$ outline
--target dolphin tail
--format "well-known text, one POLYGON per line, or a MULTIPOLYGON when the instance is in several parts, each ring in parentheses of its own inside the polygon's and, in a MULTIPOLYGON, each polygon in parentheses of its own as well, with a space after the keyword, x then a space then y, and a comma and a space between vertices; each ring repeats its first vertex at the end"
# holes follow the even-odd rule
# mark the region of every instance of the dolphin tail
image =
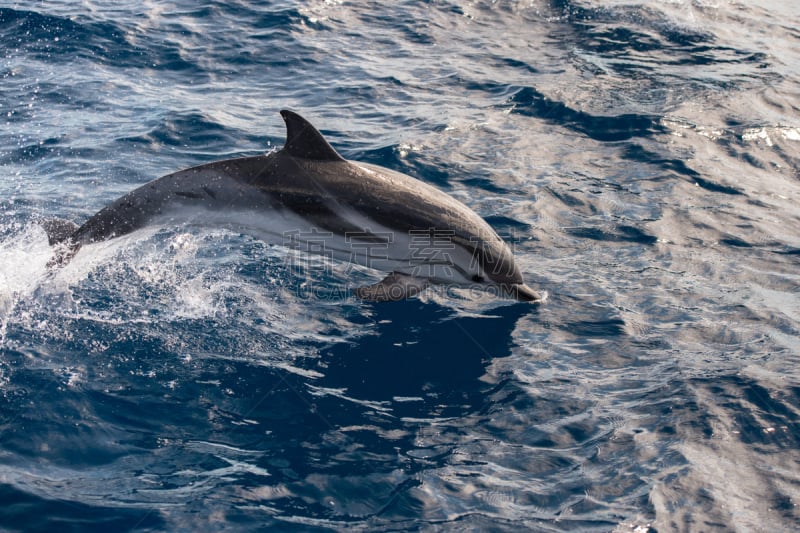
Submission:
POLYGON ((40 221, 39 224, 45 231, 47 235, 49 243, 52 246, 66 241, 78 230, 79 226, 73 222, 68 220, 57 218, 53 218, 40 221))
POLYGON ((72 239, 73 235, 78 231, 79 226, 73 222, 68 220, 57 218, 43 220, 39 222, 40 226, 44 229, 47 235, 49 244, 56 247, 56 253, 48 263, 48 268, 57 268, 68 263, 75 254, 80 248, 80 243, 72 239))

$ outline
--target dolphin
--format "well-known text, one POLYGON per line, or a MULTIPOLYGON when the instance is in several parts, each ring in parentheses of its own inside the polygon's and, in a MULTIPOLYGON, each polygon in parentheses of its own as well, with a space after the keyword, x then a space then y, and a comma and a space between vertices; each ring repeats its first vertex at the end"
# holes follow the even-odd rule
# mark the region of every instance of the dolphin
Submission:
POLYGON ((82 246, 124 235, 150 224, 195 221, 232 226, 271 243, 276 243, 389 272, 381 282, 353 290, 355 297, 372 301, 394 301, 414 296, 431 284, 482 288, 500 296, 528 302, 542 302, 542 297, 525 283, 508 246, 487 223, 471 209, 435 187, 401 173, 375 165, 345 160, 312 124, 293 111, 282 110, 287 132, 284 148, 262 155, 217 161, 168 174, 143 185, 109 204, 80 226, 57 219, 43 224, 52 244, 61 244, 61 252, 51 263, 55 266, 66 263, 82 246))

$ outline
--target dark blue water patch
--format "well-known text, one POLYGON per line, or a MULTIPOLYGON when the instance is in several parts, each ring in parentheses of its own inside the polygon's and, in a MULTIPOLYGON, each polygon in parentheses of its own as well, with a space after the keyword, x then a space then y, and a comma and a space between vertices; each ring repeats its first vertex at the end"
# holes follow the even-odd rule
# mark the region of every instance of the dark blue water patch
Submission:
POLYGON ((511 191, 497 185, 488 177, 478 177, 476 176, 461 180, 461 183, 476 188, 481 189, 494 194, 507 194, 511 191))
POLYGON ((663 42, 651 35, 624 27, 610 27, 598 28, 594 26, 584 25, 587 30, 586 37, 580 44, 588 49, 601 54, 615 56, 622 52, 627 53, 629 49, 638 52, 645 52, 663 49, 663 42))
MULTIPOLYGON (((360 20, 368 27, 386 28, 385 37, 378 34, 373 37, 380 42, 396 42, 399 33, 402 41, 425 46, 431 46, 436 44, 436 40, 430 29, 430 22, 410 14, 402 16, 402 12, 408 8, 404 4, 397 4, 394 9, 384 9, 378 8, 361 10, 358 14, 360 20), (393 41, 388 41, 389 37, 393 41)), ((438 9, 438 5, 433 8, 438 9)))
POLYGON ((720 243, 729 246, 737 248, 751 248, 753 245, 744 240, 738 237, 732 236, 725 237, 727 238, 720 239, 720 243))
POLYGON ((584 196, 582 192, 575 190, 576 194, 570 194, 565 191, 558 191, 547 185, 544 190, 550 195, 560 201, 565 205, 569 207, 581 207, 587 205, 587 203, 582 197, 584 196))
POLYGON ((789 393, 788 397, 779 399, 773 398, 773 394, 770 390, 755 382, 748 382, 742 389, 744 398, 760 409, 762 413, 766 415, 768 422, 775 426, 784 426, 793 430, 791 433, 796 436, 800 436, 800 420, 796 411, 786 406, 797 405, 796 401, 798 400, 797 389, 789 389, 789 393))
POLYGON ((657 241, 657 237, 648 234, 639 228, 634 226, 622 225, 615 225, 612 231, 605 228, 593 227, 566 228, 567 233, 576 237, 600 241, 613 242, 629 242, 647 245, 654 245, 657 241))
POLYGON ((7 49, 18 49, 28 57, 42 61, 60 64, 66 60, 87 59, 92 62, 119 68, 148 68, 157 67, 169 70, 187 70, 198 76, 201 72, 200 67, 183 60, 178 45, 163 39, 159 40, 149 39, 144 46, 135 46, 129 43, 125 36, 127 29, 111 23, 67 18, 35 12, 2 8, 0 12, 0 46, 7 49))
MULTIPOLYGON (((101 82, 86 82, 79 84, 72 84, 56 83, 52 81, 38 80, 33 83, 28 80, 24 81, 21 77, 20 84, 13 87, 18 96, 16 100, 18 106, 13 109, 14 113, 10 118, 16 120, 16 115, 24 115, 26 108, 30 113, 27 118, 35 118, 37 114, 45 110, 49 111, 55 108, 59 109, 80 110, 91 109, 93 113, 104 113, 113 111, 113 104, 107 101, 98 101, 96 91, 102 91, 101 82), (25 104, 26 96, 30 98, 31 106, 25 104)), ((10 78, 5 81, 10 82, 16 78, 10 78)))
POLYGON ((774 251, 775 253, 783 255, 788 255, 792 256, 796 255, 800 256, 800 248, 796 248, 788 246, 787 246, 783 249, 774 251))
MULTIPOLYGON (((558 393, 559 385, 545 380, 523 392, 512 380, 501 382, 498 391, 492 393, 493 401, 476 427, 498 441, 512 445, 521 444, 519 452, 501 456, 494 455, 492 462, 499 466, 515 470, 524 469, 552 488, 545 490, 530 488, 515 494, 517 503, 552 512, 558 521, 567 520, 563 527, 570 531, 575 524, 561 514, 567 501, 576 523, 582 524, 585 530, 606 530, 609 523, 620 522, 619 518, 610 513, 604 501, 617 499, 624 493, 643 508, 647 507, 647 484, 640 473, 627 467, 624 460, 618 459, 624 449, 630 450, 631 442, 626 444, 610 438, 613 430, 613 424, 586 415, 592 410, 591 400, 571 396, 565 397, 558 393), (590 465, 595 474, 602 472, 603 483, 595 483, 581 474, 581 469, 590 465), (620 454, 605 454, 608 446, 620 447, 620 454), (584 497, 587 492, 592 494, 592 498, 584 497)), ((482 480, 475 479, 476 488, 481 488, 482 480)))
POLYGON ((425 153, 413 151, 401 156, 400 150, 393 146, 388 146, 379 149, 365 151, 359 159, 365 162, 371 163, 404 173, 428 183, 447 189, 449 185, 450 175, 449 167, 425 153))
POLYGON ((747 65, 764 70, 763 77, 770 77, 768 55, 760 51, 736 48, 719 44, 714 33, 678 24, 662 13, 645 5, 586 8, 569 1, 558 0, 551 3, 551 9, 560 15, 557 24, 553 24, 550 33, 552 38, 570 51, 575 49, 603 58, 602 67, 597 69, 597 74, 610 72, 629 80, 644 78, 658 86, 674 91, 675 78, 670 76, 672 68, 681 69, 694 66, 700 69, 687 76, 682 72, 677 77, 683 78, 682 84, 691 92, 702 91, 704 87, 712 86, 725 90, 735 90, 742 84, 753 78, 753 74, 713 76, 714 65, 747 65))
MULTIPOLYGON (((567 24, 572 27, 576 42, 584 49, 593 51, 609 57, 627 54, 630 49, 637 52, 654 52, 665 51, 679 64, 705 64, 707 51, 714 49, 731 50, 727 48, 712 48, 716 38, 712 33, 687 26, 676 24, 660 12, 646 5, 587 8, 580 6, 569 0, 554 0, 549 3, 553 10, 561 13, 567 24)), ((737 53, 746 56, 751 53, 732 50, 737 53)))
POLYGON ((683 160, 678 159, 666 158, 652 151, 646 149, 642 146, 634 143, 626 146, 624 150, 623 156, 627 159, 650 164, 674 172, 687 178, 693 183, 704 189, 709 191, 732 195, 744 195, 742 191, 734 187, 716 183, 701 176, 701 174, 688 166, 683 160))
POLYGON ((728 405, 735 416, 740 432, 740 440, 749 445, 760 445, 782 449, 796 449, 800 444, 800 419, 796 411, 786 406, 793 405, 792 401, 797 401, 797 395, 789 393, 770 390, 752 380, 739 376, 725 377, 727 385, 722 392, 728 399, 728 405))
MULTIPOLYGON (((227 2, 215 0, 200 5, 180 6, 180 11, 167 13, 165 19, 169 20, 170 15, 176 14, 196 20, 207 26, 211 26, 210 30, 217 30, 226 32, 237 31, 246 33, 247 37, 259 37, 253 33, 257 30, 267 31, 272 30, 279 31, 288 35, 291 29, 303 22, 308 23, 308 19, 300 10, 285 3, 277 2, 227 2), (214 21, 213 26, 207 23, 214 21)), ((177 23, 167 22, 166 28, 169 32, 179 34, 187 32, 187 28, 177 23)))
MULTIPOLYGON (((301 497, 314 488, 302 481, 310 475, 352 477, 388 474, 394 469, 395 443, 386 442, 371 433, 358 434, 351 444, 368 450, 365 455, 344 453, 342 441, 330 440, 327 436, 337 427, 364 423, 364 408, 351 402, 331 397, 320 398, 309 392, 306 380, 282 370, 240 361, 201 359, 182 366, 176 358, 153 344, 121 357, 113 356, 141 343, 136 338, 131 343, 114 343, 109 347, 106 363, 88 368, 89 378, 74 394, 80 396, 81 424, 95 427, 98 434, 116 427, 113 441, 127 449, 126 464, 137 464, 159 481, 151 489, 167 491, 184 486, 179 473, 188 469, 212 471, 226 465, 215 454, 184 447, 179 443, 193 441, 213 442, 258 451, 249 461, 270 471, 276 483, 294 483, 301 498, 284 508, 305 509, 312 514, 327 518, 336 512, 322 503, 307 503, 301 497), (165 448, 160 442, 165 439, 179 444, 165 448), (114 384, 127 383, 122 389, 114 384)), ((42 438, 50 446, 47 456, 51 462, 64 463, 72 469, 85 461, 96 467, 114 458, 89 454, 81 462, 71 443, 49 437, 63 429, 60 425, 24 418, 28 442, 38 450, 42 438)), ((50 410, 42 410, 40 417, 51 417, 63 409, 64 390, 40 389, 39 400, 50 405, 50 410)), ((82 442, 102 451, 97 436, 85 435, 74 444, 82 442)), ((238 486, 258 486, 259 480, 248 481, 248 473, 237 475, 238 486)), ((24 402, 10 406, 9 412, 25 409, 24 402)), ((329 496, 353 499, 346 492, 329 496)), ((4 450, 18 449, 4 441, 4 450)), ((216 479, 214 483, 225 485, 230 480, 216 479)), ((115 469, 126 467, 120 463, 115 469)))
MULTIPOLYGON (((754 63, 764 62, 768 57, 764 54, 712 44, 715 38, 709 34, 679 31, 674 28, 660 27, 657 34, 648 33, 623 26, 614 25, 617 21, 602 26, 597 20, 582 25, 580 47, 607 57, 626 58, 631 52, 669 54, 659 60, 659 65, 700 66, 717 64, 749 62, 754 63)), ((643 64, 636 62, 627 63, 610 62, 611 69, 617 70, 621 67, 630 68, 647 68, 643 64)))
MULTIPOLYGON (((329 105, 338 105, 342 107, 352 107, 355 102, 373 102, 383 100, 387 92, 387 87, 379 82, 362 82, 351 79, 346 80, 348 81, 340 80, 329 88, 329 93, 326 97, 326 103, 329 105)), ((400 97, 403 93, 402 89, 399 85, 397 91, 392 91, 393 97, 400 97)), ((367 76, 353 76, 349 74, 344 78, 364 78, 367 76)), ((356 112, 353 116, 364 116, 360 113, 356 112)), ((398 124, 398 128, 405 127, 398 124)), ((384 124, 386 121, 386 117, 384 117, 384 124)))
POLYGON ((513 58, 496 58, 495 60, 499 65, 503 67, 507 67, 515 69, 520 70, 528 74, 538 74, 539 70, 532 65, 526 62, 513 58))
POLYGON ((462 416, 479 409, 485 400, 484 387, 479 380, 489 360, 510 355, 511 343, 500 339, 509 339, 517 321, 525 315, 538 313, 538 309, 526 304, 509 305, 495 311, 496 318, 451 317, 448 309, 412 300, 375 308, 378 324, 375 334, 361 340, 358 347, 359 359, 353 362, 352 346, 348 345, 335 346, 323 356, 329 365, 320 383, 333 388, 346 388, 349 394, 357 398, 390 402, 394 397, 416 397, 423 401, 393 403, 393 410, 396 416, 424 417, 437 416, 462 416), (406 318, 411 313, 421 319, 410 329, 406 318))
POLYGON ((564 330, 575 336, 596 338, 603 337, 619 337, 624 335, 624 329, 625 325, 624 321, 618 318, 609 318, 605 320, 594 321, 566 322, 558 327, 564 330))
POLYGON ((126 431, 115 426, 97 425, 93 423, 93 407, 84 396, 81 389, 64 387, 67 376, 58 371, 21 368, 13 360, 13 351, 4 352, 12 358, 5 361, 12 365, 15 386, 2 395, 3 413, 0 417, 0 442, 5 450, 12 452, 17 461, 27 457, 43 465, 55 465, 62 464, 70 468, 83 468, 109 463, 136 452, 137 448, 126 441, 126 431), (51 411, 43 406, 58 405, 57 409, 51 411))
MULTIPOLYGON (((259 456, 248 460, 270 472, 270 483, 288 486, 290 494, 273 500, 279 517, 284 514, 324 519, 356 519, 329 505, 328 501, 357 502, 365 514, 387 513, 391 503, 417 484, 405 475, 397 476, 397 447, 408 449, 413 448, 410 437, 387 441, 369 430, 341 432, 337 428, 369 423, 387 425, 387 429, 397 428, 397 421, 369 414, 369 409, 341 398, 310 394, 303 378, 280 371, 229 361, 215 370, 209 365, 207 378, 220 381, 219 387, 201 386, 204 375, 198 375, 197 383, 182 394, 187 403, 175 402, 174 409, 191 417, 179 426, 166 425, 159 430, 160 435, 174 434, 175 429, 191 429, 191 437, 259 451, 259 456), (244 416, 251 423, 233 425, 244 416), (231 390, 236 394, 226 395, 223 390, 231 390), (200 388, 192 396, 191 388, 200 388), (214 415, 209 420, 209 408, 214 415)), ((187 457, 185 453, 176 453, 160 460, 169 459, 166 471, 191 468, 200 457, 187 457)), ((263 480, 253 479, 246 475, 236 475, 236 485, 243 489, 259 487, 263 480)), ((405 499, 402 510, 420 514, 422 505, 405 499)), ((226 486, 230 481, 218 480, 226 486)))
POLYGON ((24 492, 9 484, 0 484, 0 500, 3 504, 0 508, 0 526, 7 531, 46 532, 56 531, 73 532, 144 531, 156 531, 165 529, 165 524, 159 513, 149 509, 123 509, 98 505, 91 505, 70 501, 63 501, 56 498, 49 499, 24 492))
POLYGON ((239 130, 233 129, 210 119, 200 112, 171 112, 160 118, 152 124, 152 128, 148 133, 131 137, 125 137, 117 139, 118 143, 135 145, 158 146, 162 145, 183 148, 198 155, 209 152, 213 153, 228 153, 236 148, 249 145, 250 147, 265 146, 269 143, 279 145, 283 144, 283 138, 269 138, 265 136, 245 134, 239 130))
POLYGON ((533 117, 579 132, 593 139, 604 142, 612 142, 628 140, 637 137, 646 137, 667 132, 666 128, 660 124, 660 117, 641 114, 624 114, 616 116, 599 116, 572 109, 562 102, 553 101, 532 87, 524 87, 518 89, 514 95, 504 104, 513 106, 512 113, 533 117))
MULTIPOLYGON (((800 444, 800 418, 794 408, 800 399, 800 392, 796 387, 783 390, 771 390, 747 377, 738 374, 691 380, 692 385, 700 390, 706 390, 713 395, 717 403, 734 422, 734 433, 748 449, 756 451, 765 456, 773 456, 780 452, 795 452, 800 444)), ((762 487, 763 501, 782 515, 787 523, 793 523, 796 519, 795 508, 786 504, 791 498, 783 483, 772 483, 768 481, 762 487)), ((709 424, 715 424, 714 418, 706 413, 702 418, 709 424)), ((711 439, 714 432, 710 429, 704 436, 711 439)), ((726 420, 721 423, 731 423, 726 420)))
POLYGON ((744 194, 741 190, 731 186, 722 185, 697 175, 694 179, 694 183, 698 186, 706 190, 713 192, 717 192, 730 195, 740 195, 744 194))
POLYGON ((516 244, 521 242, 530 238, 532 226, 510 217, 499 215, 489 215, 484 218, 495 231, 507 242, 516 244))
POLYGON ((475 91, 483 93, 486 95, 491 95, 493 101, 497 102, 498 105, 503 104, 511 98, 520 90, 518 86, 503 83, 499 83, 493 80, 487 80, 483 79, 479 80, 466 79, 462 82, 465 90, 470 91, 475 91))
MULTIPOLYGON (((752 149, 742 142, 742 137, 747 129, 754 127, 752 124, 745 126, 735 120, 730 120, 734 125, 731 129, 736 133, 733 136, 720 138, 717 142, 725 148, 728 154, 731 159, 743 162, 759 170, 773 171, 775 162, 773 159, 767 160, 760 159, 758 155, 751 152, 752 149)), ((787 162, 791 162, 795 160, 793 153, 787 153, 780 144, 770 147, 778 161, 782 159, 787 162)), ((740 173, 745 176, 748 170, 741 168, 740 173)), ((739 175, 733 175, 732 178, 738 179, 739 175)))
POLYGON ((504 442, 522 440, 526 446, 538 448, 540 453, 548 458, 540 468, 540 474, 559 475, 577 466, 573 457, 561 455, 557 450, 561 448, 569 449, 588 444, 606 430, 598 426, 583 425, 584 430, 578 431, 576 426, 569 429, 570 423, 561 424, 560 421, 582 416, 590 407, 590 403, 580 398, 565 399, 559 395, 548 394, 547 388, 551 383, 544 382, 540 384, 541 392, 524 391, 512 378, 503 378, 493 388, 485 392, 487 400, 483 403, 479 412, 481 419, 481 430, 504 442), (527 413, 519 419, 520 427, 510 426, 503 413, 527 413), (549 428, 545 430, 540 424, 557 424, 557 429, 549 428))
MULTIPOLYGON (((140 451, 151 449, 156 445, 155 436, 162 435, 172 438, 190 438, 198 429, 206 426, 208 413, 203 410, 203 399, 194 398, 192 394, 208 395, 207 388, 185 381, 178 372, 179 368, 174 362, 172 367, 159 364, 150 357, 139 357, 143 360, 138 365, 112 359, 106 364, 115 366, 118 372, 130 371, 130 379, 125 389, 116 391, 99 389, 95 386, 84 391, 96 423, 125 429, 126 434, 117 441, 140 451), (171 381, 177 383, 172 388, 166 385, 171 381)), ((104 381, 99 372, 91 371, 99 383, 104 381)), ((131 357, 142 356, 144 351, 130 353, 131 357)), ((96 463, 102 463, 102 458, 97 456, 96 463)), ((114 345, 115 351, 120 346, 114 345)))
POLYGON ((299 10, 293 7, 280 7, 273 4, 267 8, 253 6, 253 11, 241 7, 242 4, 236 4, 228 2, 218 2, 217 6, 225 12, 235 15, 237 19, 248 25, 252 24, 252 28, 257 31, 253 36, 261 39, 268 35, 275 37, 288 35, 292 29, 303 23, 315 29, 326 29, 324 19, 313 22, 299 10))
POLYGON ((9 150, 8 152, 0 153, 0 164, 31 164, 34 162, 57 155, 61 149, 61 139, 55 138, 43 139, 31 144, 25 145, 13 150, 9 150))
POLYGON ((757 169, 761 170, 765 170, 769 168, 768 165, 758 159, 758 157, 752 154, 748 153, 744 153, 740 155, 740 159, 757 169))

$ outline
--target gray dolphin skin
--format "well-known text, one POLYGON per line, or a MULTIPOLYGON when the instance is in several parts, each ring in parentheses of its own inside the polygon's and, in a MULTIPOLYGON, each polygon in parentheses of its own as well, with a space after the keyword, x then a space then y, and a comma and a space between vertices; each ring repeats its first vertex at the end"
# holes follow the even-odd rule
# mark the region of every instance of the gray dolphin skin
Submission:
POLYGON ((166 175, 136 189, 99 211, 81 226, 59 221, 44 224, 52 244, 63 243, 61 255, 53 264, 64 264, 84 245, 124 235, 151 224, 193 222, 231 227, 268 241, 389 272, 381 282, 352 291, 357 298, 374 301, 399 300, 413 296, 431 284, 449 284, 459 287, 479 287, 497 295, 529 302, 542 302, 540 295, 525 284, 508 246, 479 215, 444 192, 409 176, 379 166, 344 160, 313 125, 294 112, 280 111, 288 129, 284 148, 264 155, 213 162, 166 175))

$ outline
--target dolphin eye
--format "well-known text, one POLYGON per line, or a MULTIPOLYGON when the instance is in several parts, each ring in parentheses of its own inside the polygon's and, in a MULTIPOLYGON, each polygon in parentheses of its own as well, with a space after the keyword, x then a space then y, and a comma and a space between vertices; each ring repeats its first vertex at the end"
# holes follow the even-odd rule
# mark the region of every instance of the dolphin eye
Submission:
POLYGON ((484 277, 483 277, 479 275, 473 275, 471 279, 472 279, 473 282, 478 283, 482 283, 485 281, 484 277))

